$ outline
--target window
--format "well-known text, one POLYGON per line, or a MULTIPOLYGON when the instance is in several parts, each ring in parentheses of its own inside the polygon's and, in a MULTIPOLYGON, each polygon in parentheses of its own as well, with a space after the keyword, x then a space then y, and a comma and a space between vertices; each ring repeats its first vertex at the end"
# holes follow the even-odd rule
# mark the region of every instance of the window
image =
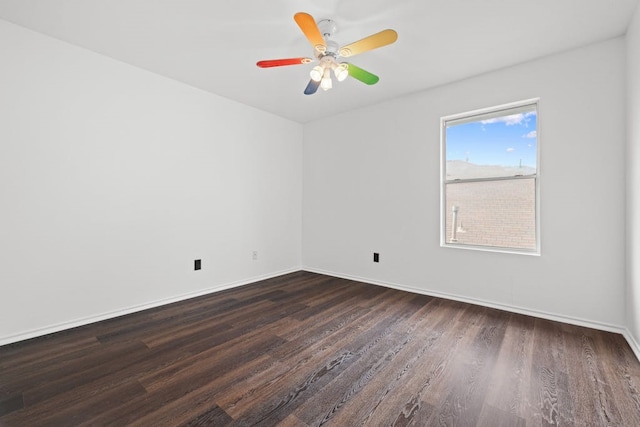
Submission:
POLYGON ((523 102, 441 118, 442 187, 441 192, 442 210, 441 246, 539 254, 538 140, 538 100, 531 100, 523 102))

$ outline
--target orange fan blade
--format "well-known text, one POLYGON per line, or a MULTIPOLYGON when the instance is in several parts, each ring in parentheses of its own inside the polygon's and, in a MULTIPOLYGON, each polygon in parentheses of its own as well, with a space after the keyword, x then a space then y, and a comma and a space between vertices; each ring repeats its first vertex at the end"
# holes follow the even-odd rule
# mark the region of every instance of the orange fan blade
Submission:
POLYGON ((308 14, 303 12, 299 12, 294 15, 294 19, 300 28, 314 48, 320 52, 324 52, 326 49, 326 44, 324 39, 313 17, 308 14))
POLYGON ((295 65, 306 64, 312 62, 312 58, 288 58, 286 59, 282 59, 266 60, 258 61, 256 65, 261 68, 267 68, 283 66, 291 65, 295 65))
POLYGON ((398 38, 396 31, 389 29, 387 29, 345 46, 340 49, 340 56, 345 57, 349 57, 371 50, 394 43, 398 38))

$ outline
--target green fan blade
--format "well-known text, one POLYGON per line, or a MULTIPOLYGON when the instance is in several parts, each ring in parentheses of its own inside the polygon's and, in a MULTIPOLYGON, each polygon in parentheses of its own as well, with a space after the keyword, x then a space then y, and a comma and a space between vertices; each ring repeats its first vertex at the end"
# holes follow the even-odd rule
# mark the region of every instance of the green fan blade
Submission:
POLYGON ((347 63, 349 76, 350 76, 368 85, 372 85, 377 83, 379 81, 379 77, 367 71, 352 64, 347 63))

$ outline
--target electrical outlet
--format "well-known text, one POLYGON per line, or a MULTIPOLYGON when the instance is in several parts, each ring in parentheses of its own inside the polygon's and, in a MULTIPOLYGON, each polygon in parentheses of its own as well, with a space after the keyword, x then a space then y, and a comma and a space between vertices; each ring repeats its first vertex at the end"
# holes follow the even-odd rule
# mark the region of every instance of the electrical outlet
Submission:
POLYGON ((252 258, 254 261, 258 260, 258 251, 252 251, 252 258))
POLYGON ((200 270, 201 268, 201 260, 199 259, 195 260, 194 261, 194 270, 200 270))
POLYGON ((373 253, 373 262, 378 263, 379 261, 379 253, 373 253))

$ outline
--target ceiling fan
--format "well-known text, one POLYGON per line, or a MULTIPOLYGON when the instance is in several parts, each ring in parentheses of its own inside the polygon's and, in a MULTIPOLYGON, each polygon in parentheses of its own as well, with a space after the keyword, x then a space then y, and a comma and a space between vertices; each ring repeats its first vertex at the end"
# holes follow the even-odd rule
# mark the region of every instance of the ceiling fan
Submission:
MULTIPOLYGON (((341 47, 330 37, 337 32, 337 25, 333 20, 324 19, 316 23, 311 15, 300 11, 293 16, 295 21, 314 48, 314 55, 318 63, 310 72, 311 79, 303 93, 307 95, 314 94, 320 86, 324 91, 332 88, 331 70, 339 82, 350 76, 366 84, 371 85, 375 84, 379 81, 379 77, 350 63, 337 61, 339 57, 347 58, 371 50, 394 43, 397 39, 397 32, 391 29, 387 29, 350 44, 341 47)), ((257 66, 261 68, 267 68, 292 65, 308 64, 313 62, 313 58, 305 57, 291 58, 258 61, 257 66)))

